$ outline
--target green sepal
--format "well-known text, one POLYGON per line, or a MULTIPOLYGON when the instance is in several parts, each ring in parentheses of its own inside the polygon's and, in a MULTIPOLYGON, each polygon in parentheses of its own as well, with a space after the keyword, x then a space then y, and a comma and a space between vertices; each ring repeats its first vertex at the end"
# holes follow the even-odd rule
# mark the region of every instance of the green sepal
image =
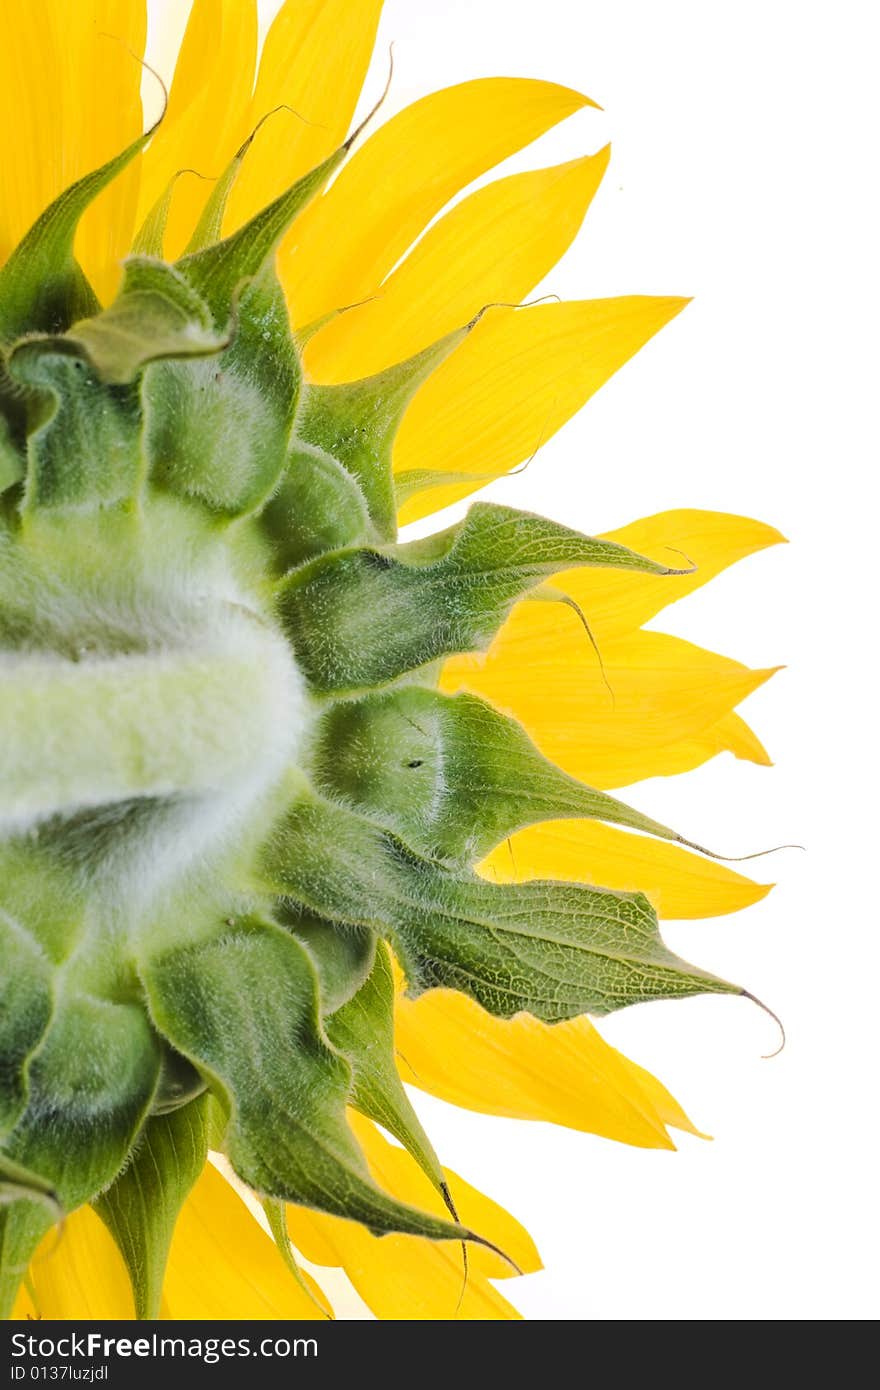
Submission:
POLYGON ((381 1125, 399 1140, 442 1194, 446 1191, 441 1165, 400 1080, 394 1053, 394 983, 388 947, 381 941, 377 948, 374 966, 367 979, 349 1001, 325 1019, 325 1028, 331 1041, 350 1063, 353 1075, 352 1105, 365 1116, 381 1125))
POLYGON ((201 501, 212 511, 234 517, 257 509, 273 493, 284 470, 300 380, 300 367, 290 331, 284 296, 270 266, 244 286, 238 300, 219 321, 225 326, 230 313, 234 321, 230 346, 208 359, 157 362, 147 369, 144 385, 147 414, 145 450, 153 483, 201 501))
POLYGON ((75 341, 63 337, 26 339, 13 352, 8 366, 13 379, 32 389, 28 405, 27 472, 24 508, 80 508, 87 505, 108 505, 133 498, 140 478, 141 411, 137 387, 106 385, 75 341))
MULTIPOLYGON (((219 331, 234 320, 233 339, 227 350, 207 363, 197 361, 156 363, 148 374, 145 391, 148 407, 147 453, 153 481, 176 492, 199 499, 213 511, 232 517, 258 510, 272 496, 284 472, 301 379, 299 357, 290 329, 287 303, 275 274, 272 256, 284 232, 342 160, 348 146, 343 146, 228 238, 182 257, 175 265, 181 276, 207 302, 219 331)), ((224 182, 211 216, 219 215, 227 187, 224 182)))
POLYGON ((573 818, 604 820, 687 845, 679 834, 606 793, 580 783, 542 756, 520 724, 466 692, 451 697, 421 686, 406 686, 354 700, 334 702, 321 717, 316 734, 311 769, 319 787, 397 834, 413 848, 429 857, 474 862, 518 829, 540 821, 573 818))
POLYGON ((522 1010, 551 1023, 586 1013, 602 1015, 638 1002, 706 993, 742 994, 742 990, 685 962, 668 950, 660 938, 656 915, 647 898, 637 893, 617 893, 580 884, 540 881, 503 885, 487 882, 463 867, 447 867, 416 854, 398 838, 350 811, 303 794, 288 811, 263 857, 261 887, 326 917, 372 929, 388 938, 405 972, 412 995, 433 987, 450 987, 468 994, 494 1015, 506 1018, 522 1010))
POLYGON ((183 254, 187 257, 214 245, 222 240, 222 225, 229 197, 238 176, 244 159, 260 127, 275 112, 269 112, 261 120, 239 148, 223 172, 215 182, 196 226, 183 254))
POLYGON ((229 315, 237 293, 244 281, 256 278, 264 271, 288 227, 315 196, 342 161, 348 149, 347 143, 306 174, 229 237, 181 258, 176 264, 188 281, 206 298, 217 320, 222 321, 229 315))
POLYGON ((50 961, 31 934, 0 908, 0 1142, 15 1125, 27 1105, 28 1093, 27 1064, 48 1030, 53 1007, 52 974, 50 961))
POLYGON ((75 320, 94 314, 99 308, 97 298, 74 257, 74 239, 81 216, 98 195, 130 162, 146 144, 155 130, 155 125, 116 156, 63 191, 43 212, 0 270, 0 342, 10 342, 24 333, 61 333, 75 320))
POLYGON ((134 381, 147 363, 165 358, 175 359, 215 355, 230 345, 230 336, 216 331, 207 305, 178 272, 164 262, 143 257, 132 257, 125 262, 122 286, 114 302, 105 311, 74 324, 65 337, 81 344, 99 376, 107 383, 122 384, 134 381))
MULTIPOLYGON (((30 1063, 28 1107, 4 1143, 2 1159, 36 1174, 51 1190, 66 1213, 90 1201, 114 1180, 126 1161, 150 1107, 159 1074, 159 1046, 140 1007, 81 995, 60 1000, 41 1048, 30 1063)), ((8 1316, 30 1257, 54 1220, 52 1211, 27 1191, 0 1212, 0 1316, 8 1316)))
POLYGON ((278 917, 282 924, 289 929, 306 948, 318 974, 321 1016, 325 1018, 346 1004, 365 984, 375 964, 377 939, 374 933, 357 927, 346 927, 303 912, 287 913, 283 904, 278 904, 278 917))
POLYGON ((131 249, 134 255, 163 259, 164 239, 173 196, 178 179, 187 174, 200 178, 205 177, 193 169, 180 169, 170 178, 163 192, 150 209, 142 225, 133 240, 131 249))
POLYGON ((331 1307, 317 1298, 314 1289, 306 1280, 297 1262, 289 1235, 285 1204, 277 1199, 264 1199, 262 1204, 273 1240, 286 1266, 302 1290, 328 1320, 332 1320, 333 1315, 331 1307))
POLYGON ((354 478, 331 456, 319 450, 306 451, 303 445, 295 447, 279 486, 260 515, 260 525, 271 541, 274 567, 279 575, 322 554, 374 539, 373 528, 363 494, 354 478))
POLYGON ((11 1203, 32 1202, 44 1206, 53 1222, 63 1220, 64 1213, 51 1182, 0 1153, 0 1207, 11 1203))
POLYGON ((163 1280, 175 1227, 181 1209, 207 1161, 209 1096, 203 1095, 168 1114, 153 1114, 143 1127, 134 1156, 114 1183, 93 1202, 93 1207, 110 1232, 126 1264, 132 1286, 136 1316, 140 1319, 159 1318, 163 1280))
POLYGON ((164 1036, 229 1097, 230 1118, 224 1144, 235 1172, 259 1194, 308 1206, 363 1223, 376 1234, 397 1231, 440 1239, 470 1238, 468 1231, 396 1201, 373 1183, 364 1158, 344 1117, 352 1082, 350 1065, 324 1040, 319 1019, 318 979, 306 949, 274 923, 254 919, 240 922, 220 937, 163 953, 142 963, 142 975, 154 1021, 164 1036))
POLYGON ((443 656, 484 648, 504 621, 515 601, 555 572, 578 566, 605 566, 652 574, 677 573, 613 542, 586 537, 557 523, 503 506, 476 503, 461 523, 438 535, 406 545, 346 550, 321 557, 290 574, 278 584, 277 609, 304 673, 315 691, 339 695, 379 688, 443 656))
MULTIPOLYGON (((39 951, 57 968, 74 953, 84 937, 86 910, 83 898, 81 872, 82 865, 71 852, 72 846, 55 823, 44 820, 27 834, 0 840, 0 884, 2 888, 2 914, 5 920, 26 931, 39 951)), ((15 946, 15 963, 22 959, 20 948, 15 946)))
POLYGON ((7 369, 13 381, 28 388, 24 402, 28 433, 26 507, 78 507, 132 500, 142 481, 142 411, 139 389, 133 384, 150 361, 215 356, 229 345, 229 335, 217 333, 206 305, 175 269, 157 261, 134 257, 126 263, 122 287, 112 306, 74 324, 65 335, 26 338, 11 351, 7 369))
POLYGON ((461 487, 473 490, 479 485, 494 480, 498 474, 480 474, 471 472, 422 469, 408 469, 393 475, 395 500, 398 511, 409 501, 421 492, 440 487, 461 487))
POLYGON ((397 506, 392 475, 392 448, 401 420, 412 397, 436 367, 463 341, 469 331, 467 327, 448 334, 414 356, 375 375, 349 383, 330 385, 304 384, 297 415, 291 467, 296 469, 298 440, 322 450, 340 462, 360 487, 378 538, 385 541, 395 539, 397 506))
MULTIPOLYGON (((0 407, 0 495, 23 478, 26 468, 26 456, 14 437, 9 421, 0 407)), ((5 364, 0 364, 0 402, 5 395, 3 379, 6 375, 5 364)))

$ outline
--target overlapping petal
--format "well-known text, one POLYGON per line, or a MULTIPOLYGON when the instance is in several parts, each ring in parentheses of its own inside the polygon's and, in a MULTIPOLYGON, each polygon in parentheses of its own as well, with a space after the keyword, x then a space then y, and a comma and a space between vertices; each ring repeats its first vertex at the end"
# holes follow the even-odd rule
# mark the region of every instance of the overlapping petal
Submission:
MULTIPOLYGON (((207 1165, 184 1206, 175 1229, 163 1291, 162 1318, 186 1320, 255 1319, 323 1319, 326 1298, 308 1274, 301 1273, 309 1293, 291 1275, 269 1236, 264 1232, 234 1189, 211 1164, 207 1165)), ((62 1228, 46 1236, 29 1268, 29 1286, 19 1296, 14 1316, 65 1320, 83 1318, 132 1319, 135 1315, 129 1278, 121 1256, 106 1226, 87 1206, 67 1218, 62 1228)))
POLYGON ((400 993, 396 1010, 396 1043, 399 1067, 404 1080, 454 1104, 489 1114, 543 1120, 645 1148, 674 1148, 667 1125, 696 1133, 689 1119, 660 1083, 605 1042, 590 1020, 582 1018, 550 1026, 523 1013, 508 1021, 494 1018, 466 996, 447 990, 433 990, 412 1001, 400 993))
POLYGON ((664 608, 701 587, 736 562, 785 540, 775 528, 747 517, 698 509, 678 509, 659 513, 606 533, 604 537, 673 567, 691 570, 682 574, 655 576, 619 570, 583 569, 564 573, 553 582, 580 604, 597 639, 613 638, 642 626, 664 608))
POLYGON ((466 323, 488 303, 521 301, 557 262, 575 236, 608 164, 608 148, 594 155, 552 168, 531 171, 494 181, 461 202, 431 228, 371 300, 330 322, 309 345, 306 356, 310 373, 320 381, 343 381, 367 376, 414 355, 433 341, 466 323))
POLYGON ((458 84, 420 99, 379 127, 343 169, 328 190, 299 218, 278 265, 296 324, 302 326, 375 293, 402 255, 447 202, 476 178, 569 115, 591 102, 580 94, 555 84, 528 79, 492 78, 458 84))
POLYGON ((257 137, 231 195, 225 230, 234 229, 339 146, 347 134, 372 53, 383 0, 285 0, 266 35, 247 123, 252 128, 277 106, 289 107, 281 137, 277 128, 266 127, 257 137))
MULTIPOLYGON (((0 128, 4 132, 0 176, 0 260, 5 258, 50 201, 68 185, 124 148, 142 128, 140 92, 142 70, 138 62, 146 38, 146 0, 94 0, 88 5, 70 4, 65 0, 11 0, 3 9, 3 42, 0 46, 0 128)), ((76 250, 99 291, 108 292, 118 273, 115 265, 127 253, 135 223, 139 170, 132 166, 96 199, 81 223, 76 250)))
POLYGON ((727 866, 667 842, 652 839, 594 821, 569 821, 547 822, 523 829, 495 849, 481 866, 481 872, 499 882, 544 878, 588 882, 619 891, 641 891, 651 899, 660 917, 676 919, 706 918, 739 910, 764 898, 770 886, 756 883, 727 866))
POLYGON ((178 1319, 324 1319, 327 1300, 305 1271, 301 1274, 310 1291, 306 1291, 291 1274, 271 1240, 227 1180, 209 1163, 184 1205, 175 1230, 163 1292, 163 1316, 178 1319))
POLYGON ((175 184, 166 233, 165 254, 172 258, 181 253, 193 230, 212 186, 209 180, 218 176, 249 132, 250 105, 257 55, 257 8, 255 0, 194 0, 174 71, 165 118, 142 160, 143 167, 138 212, 139 226, 180 170, 188 170, 175 184))
POLYGON ((675 770, 678 746, 714 725, 774 672, 770 669, 753 671, 736 662, 665 634, 640 630, 601 644, 603 671, 576 615, 562 604, 520 603, 486 654, 456 657, 445 663, 440 687, 449 693, 464 689, 481 696, 522 723, 543 753, 570 774, 598 788, 616 787, 675 770))
MULTIPOLYGON (((290 1206, 287 1219, 292 1240, 305 1258, 317 1264, 341 1266, 362 1298, 379 1318, 405 1320, 495 1320, 518 1319, 520 1315, 493 1287, 489 1279, 505 1278, 514 1272, 510 1264, 492 1252, 472 1244, 469 1250, 469 1274, 465 1283, 461 1246, 453 1242, 428 1242, 419 1238, 391 1235, 375 1238, 362 1225, 290 1206)), ((525 1274, 540 1268, 540 1260, 531 1238, 513 1217, 453 1172, 443 1170, 462 1222, 498 1246, 525 1274)), ((389 1143, 369 1122, 353 1114, 351 1121, 375 1179, 398 1197, 442 1215, 445 1210, 441 1198, 412 1158, 403 1150, 389 1143)))
POLYGON ((432 487, 403 504, 400 521, 413 521, 451 503, 528 459, 630 358, 686 305, 686 299, 631 296, 611 299, 537 305, 516 310, 492 308, 465 341, 428 379, 409 407, 396 440, 393 461, 397 474, 412 470, 464 473, 474 480, 432 487))
POLYGON ((108 1230, 90 1208, 84 1207, 67 1217, 62 1227, 53 1230, 45 1237, 30 1264, 28 1280, 30 1288, 23 1286, 13 1313, 14 1318, 38 1317, 42 1319, 68 1320, 86 1318, 125 1320, 135 1318, 134 1303, 129 1280, 122 1258, 108 1230))

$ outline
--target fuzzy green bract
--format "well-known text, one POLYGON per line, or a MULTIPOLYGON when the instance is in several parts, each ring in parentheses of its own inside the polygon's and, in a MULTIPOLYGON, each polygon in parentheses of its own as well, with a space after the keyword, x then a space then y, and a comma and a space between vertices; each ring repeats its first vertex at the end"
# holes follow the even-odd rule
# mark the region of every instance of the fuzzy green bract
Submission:
MULTIPOLYGON (((437 693, 439 662, 452 653, 485 649, 513 606, 561 569, 593 565, 667 574, 654 561, 539 517, 483 503, 433 539, 399 543, 390 453, 411 395, 473 328, 465 325, 416 357, 369 379, 328 387, 307 382, 273 263, 278 239, 344 155, 344 148, 229 239, 212 243, 223 208, 211 206, 189 253, 174 266, 142 253, 128 261, 115 302, 101 309, 72 256, 79 215, 140 144, 69 190, 45 213, 0 274, 0 1293, 7 1314, 36 1245, 64 1213, 90 1202, 116 1238, 132 1279, 138 1316, 155 1318, 175 1219, 213 1144, 264 1202, 288 1262, 283 1202, 304 1203, 386 1232, 478 1241, 480 1232, 404 1205, 375 1185, 345 1115, 349 1105, 381 1124, 407 1147, 448 1200, 439 1162, 398 1078, 394 1062, 392 952, 415 993, 441 985, 464 991, 501 1018, 523 1010, 551 1022, 644 1000, 734 989, 667 951, 646 898, 567 883, 488 884, 473 865, 514 830, 539 820, 593 816, 675 840, 675 833, 548 764, 517 724, 473 697, 437 693)), ((138 244, 159 249, 161 207, 138 244)))

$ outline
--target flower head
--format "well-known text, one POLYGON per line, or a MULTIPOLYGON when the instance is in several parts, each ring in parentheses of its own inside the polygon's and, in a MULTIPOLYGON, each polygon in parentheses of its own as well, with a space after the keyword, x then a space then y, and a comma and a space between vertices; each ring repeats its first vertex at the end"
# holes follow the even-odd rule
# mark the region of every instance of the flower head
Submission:
POLYGON ((401 1079, 480 1111, 551 1120, 645 1146, 669 1146, 668 1128, 691 1124, 662 1086, 606 1045, 587 1019, 643 1000, 743 991, 674 955, 662 942, 657 918, 730 912, 765 892, 610 791, 649 775, 684 771, 723 750, 767 761, 734 707, 767 676, 642 626, 656 612, 731 562, 780 538, 757 522, 690 510, 664 514, 601 537, 485 500, 427 540, 400 540, 397 523, 427 516, 519 465, 686 303, 648 296, 517 307, 570 243, 603 175, 608 153, 498 180, 443 211, 459 190, 589 101, 552 83, 504 78, 469 82, 425 97, 367 135, 348 133, 382 6, 322 0, 282 4, 257 61, 256 5, 247 0, 195 0, 162 118, 144 134, 140 91, 146 8, 136 0, 42 1, 5 10, 6 52, 46 98, 0 82, 0 97, 26 113, 0 170, 0 629, 0 838, 3 981, 0 1164, 8 1194, 0 1243, 4 1306, 72 1316, 327 1316, 327 1298, 296 1261, 342 1266, 380 1317, 514 1317, 490 1280, 537 1267, 535 1247, 513 1218, 441 1165, 401 1079), (206 1156, 211 1148, 261 1202, 277 1251, 206 1156))

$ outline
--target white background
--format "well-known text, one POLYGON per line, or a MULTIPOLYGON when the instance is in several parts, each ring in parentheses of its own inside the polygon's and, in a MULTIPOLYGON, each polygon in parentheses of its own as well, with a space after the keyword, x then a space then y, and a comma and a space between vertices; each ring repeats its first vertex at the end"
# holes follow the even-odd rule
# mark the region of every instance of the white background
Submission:
POLYGON ((876 407, 870 395, 877 373, 875 86, 871 3, 746 0, 387 0, 369 100, 385 81, 387 41, 395 40, 396 82, 382 118, 429 90, 476 75, 532 75, 575 86, 600 102, 504 166, 504 171, 559 162, 613 141, 612 164, 577 243, 542 287, 570 298, 639 292, 694 294, 695 301, 542 450, 526 473, 495 487, 493 496, 597 532, 671 506, 706 507, 754 515, 778 526, 793 543, 752 558, 663 614, 657 625, 756 666, 788 667, 742 707, 776 760, 772 770, 720 757, 686 778, 649 781, 626 795, 642 808, 733 854, 792 839, 808 846, 753 865, 757 876, 780 884, 768 900, 736 916, 665 927, 672 948, 765 998, 786 1021, 788 1049, 772 1062, 760 1058, 777 1043, 772 1022, 743 1001, 711 999, 636 1007, 603 1024, 605 1036, 662 1077, 714 1143, 682 1137, 678 1154, 637 1150, 572 1132, 474 1115, 413 1095, 443 1159, 511 1208, 535 1234, 547 1271, 504 1286, 527 1317, 541 1319, 859 1319, 875 1316, 876 1031, 876 726, 876 407))

